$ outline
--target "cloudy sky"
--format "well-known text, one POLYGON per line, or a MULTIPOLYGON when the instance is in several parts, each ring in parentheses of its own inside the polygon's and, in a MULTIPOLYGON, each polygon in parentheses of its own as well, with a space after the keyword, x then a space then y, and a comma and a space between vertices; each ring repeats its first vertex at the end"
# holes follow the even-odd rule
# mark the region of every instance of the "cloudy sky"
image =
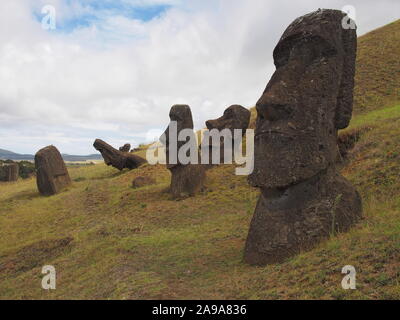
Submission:
POLYGON ((383 0, 378 2, 370 0, 281 1, 265 0, 5 0, 0 0, 0 148, 22 153, 34 153, 43 146, 55 144, 62 153, 87 154, 96 152, 91 145, 95 138, 101 138, 116 146, 129 142, 133 145, 150 140, 167 126, 169 109, 174 104, 183 103, 191 106, 196 128, 204 127, 205 120, 220 116, 225 108, 232 104, 240 104, 247 107, 253 106, 261 94, 273 71, 272 51, 284 29, 297 17, 320 8, 342 9, 346 5, 352 5, 355 9, 359 35, 398 19, 400 15, 400 0, 383 0), (41 11, 45 5, 52 5, 56 11, 56 30, 42 28, 42 21, 46 14, 41 11))

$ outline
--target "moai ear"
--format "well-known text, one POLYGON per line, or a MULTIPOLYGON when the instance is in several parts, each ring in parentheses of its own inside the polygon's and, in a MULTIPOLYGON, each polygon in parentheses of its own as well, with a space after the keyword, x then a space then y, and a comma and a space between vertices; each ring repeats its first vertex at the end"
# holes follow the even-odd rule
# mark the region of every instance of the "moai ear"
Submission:
POLYGON ((336 115, 335 121, 335 125, 337 129, 343 129, 348 126, 352 116, 353 102, 354 77, 355 73, 355 65, 357 44, 357 40, 356 29, 342 29, 342 40, 344 56, 341 84, 337 100, 336 115))

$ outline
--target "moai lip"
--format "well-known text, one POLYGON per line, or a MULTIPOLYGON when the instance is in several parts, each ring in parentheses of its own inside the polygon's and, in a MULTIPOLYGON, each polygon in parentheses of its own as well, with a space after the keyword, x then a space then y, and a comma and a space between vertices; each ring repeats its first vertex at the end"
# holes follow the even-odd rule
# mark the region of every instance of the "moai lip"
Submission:
POLYGON ((135 155, 131 153, 119 151, 108 144, 104 141, 99 139, 96 139, 93 145, 95 149, 101 153, 105 163, 109 166, 112 166, 119 170, 128 169, 135 169, 147 162, 147 161, 139 156, 135 155))
POLYGON ((39 192, 43 195, 48 196, 56 194, 60 192, 64 188, 71 184, 71 180, 68 171, 60 153, 56 147, 52 146, 48 146, 38 151, 35 155, 35 161, 36 175, 37 185, 39 192))
POLYGON ((255 134, 254 171, 248 178, 249 184, 262 190, 254 213, 246 243, 244 258, 247 263, 258 265, 281 262, 303 250, 308 250, 324 239, 337 232, 346 231, 361 218, 362 212, 361 198, 350 182, 340 175, 335 166, 338 149, 337 142, 337 130, 347 127, 351 118, 352 109, 357 38, 355 29, 342 29, 342 21, 345 14, 337 10, 324 9, 310 13, 295 20, 286 30, 276 46, 273 54, 276 70, 256 106, 257 114, 255 134))

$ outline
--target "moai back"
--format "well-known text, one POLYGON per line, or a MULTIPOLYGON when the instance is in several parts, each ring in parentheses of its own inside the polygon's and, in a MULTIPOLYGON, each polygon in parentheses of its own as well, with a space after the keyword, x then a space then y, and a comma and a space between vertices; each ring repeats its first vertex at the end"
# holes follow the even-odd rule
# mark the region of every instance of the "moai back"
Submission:
POLYGON ((37 184, 39 191, 42 195, 53 195, 59 193, 61 189, 69 185, 71 181, 65 164, 60 153, 56 147, 52 146, 48 146, 38 151, 35 156, 35 165, 37 177, 37 184))
POLYGON ((17 181, 19 176, 19 165, 16 163, 12 163, 4 165, 0 168, 1 172, 0 177, 0 181, 4 181, 9 182, 17 181))
POLYGON ((16 163, 12 163, 5 167, 8 169, 7 172, 7 181, 11 182, 13 181, 17 181, 19 176, 19 165, 16 163))

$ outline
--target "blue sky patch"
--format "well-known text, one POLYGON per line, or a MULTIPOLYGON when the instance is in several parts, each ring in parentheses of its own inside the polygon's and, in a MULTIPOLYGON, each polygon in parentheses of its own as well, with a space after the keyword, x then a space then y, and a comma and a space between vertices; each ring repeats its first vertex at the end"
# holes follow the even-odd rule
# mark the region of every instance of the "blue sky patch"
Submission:
MULTIPOLYGON (((92 24, 101 25, 103 20, 111 16, 122 16, 127 18, 140 20, 145 22, 153 19, 159 16, 173 6, 167 4, 151 5, 134 5, 122 0, 116 0, 112 1, 108 0, 93 1, 73 0, 64 0, 64 3, 68 6, 73 7, 73 2, 76 6, 77 1, 83 7, 87 9, 87 13, 73 16, 65 20, 56 19, 57 27, 56 32, 69 33, 79 28, 89 27, 92 24)), ((38 8, 32 13, 38 22, 41 22, 45 15, 41 13, 41 8, 38 8)))

